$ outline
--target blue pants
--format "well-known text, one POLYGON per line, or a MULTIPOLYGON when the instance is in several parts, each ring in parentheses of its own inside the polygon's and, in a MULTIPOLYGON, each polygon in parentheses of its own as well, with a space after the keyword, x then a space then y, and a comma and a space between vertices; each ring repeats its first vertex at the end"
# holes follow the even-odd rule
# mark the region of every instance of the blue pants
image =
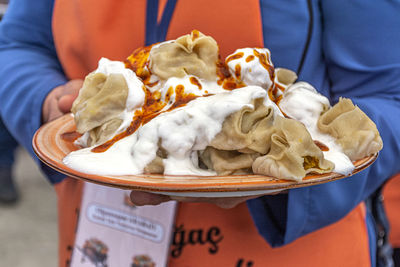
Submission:
POLYGON ((0 120, 0 167, 4 167, 13 165, 14 160, 14 152, 18 144, 8 131, 1 119, 0 120))

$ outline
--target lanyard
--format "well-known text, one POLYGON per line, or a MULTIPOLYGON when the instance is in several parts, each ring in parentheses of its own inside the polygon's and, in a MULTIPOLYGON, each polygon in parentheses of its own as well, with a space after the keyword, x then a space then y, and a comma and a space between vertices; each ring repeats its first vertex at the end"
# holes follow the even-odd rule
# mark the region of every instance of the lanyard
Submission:
POLYGON ((165 40, 170 22, 174 11, 177 0, 168 0, 164 9, 161 19, 160 23, 158 23, 157 18, 158 14, 159 2, 158 0, 147 0, 146 13, 146 41, 145 46, 150 45, 154 43, 161 42, 165 40))

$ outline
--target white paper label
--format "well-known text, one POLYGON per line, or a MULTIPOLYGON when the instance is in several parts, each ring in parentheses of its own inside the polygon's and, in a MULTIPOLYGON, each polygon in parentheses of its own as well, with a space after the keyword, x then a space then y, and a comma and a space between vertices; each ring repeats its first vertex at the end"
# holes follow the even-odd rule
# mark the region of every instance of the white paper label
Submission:
POLYGON ((139 207, 132 204, 129 197, 130 191, 97 185, 85 182, 77 232, 71 264, 72 267, 95 266, 147 266, 151 267, 158 266, 166 266, 167 264, 176 208, 176 202, 169 202, 156 206, 149 206, 139 207))

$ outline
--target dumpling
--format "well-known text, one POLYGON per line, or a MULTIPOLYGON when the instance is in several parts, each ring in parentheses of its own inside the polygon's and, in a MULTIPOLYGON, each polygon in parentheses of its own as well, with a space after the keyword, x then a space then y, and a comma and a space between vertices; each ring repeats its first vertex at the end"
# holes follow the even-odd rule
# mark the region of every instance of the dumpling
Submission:
POLYGON ((272 106, 265 106, 263 103, 263 99, 255 99, 252 104, 254 108, 247 106, 227 117, 224 122, 221 130, 214 138, 209 145, 220 150, 236 150, 248 152, 257 152, 263 154, 268 152, 270 144, 269 140, 272 133, 272 127, 274 119, 274 111, 272 106))
POLYGON ((286 89, 287 87, 291 85, 296 81, 298 77, 296 73, 293 71, 288 69, 282 68, 275 68, 275 76, 274 83, 278 85, 278 88, 286 89))
POLYGON ((203 35, 203 34, 197 31, 192 31, 190 35, 185 35, 171 42, 164 43, 151 49, 149 58, 150 62, 150 68, 152 72, 162 79, 166 80, 171 77, 183 77, 186 75, 193 75, 208 80, 216 80, 217 74, 216 64, 218 61, 219 50, 216 42, 212 37, 203 35))
POLYGON ((292 85, 297 79, 298 78, 296 73, 288 69, 282 68, 275 68, 274 73, 274 86, 270 87, 268 90, 268 95, 271 100, 275 102, 279 102, 279 99, 283 97, 282 96, 288 87, 292 85))
POLYGON ((338 103, 319 117, 318 126, 321 132, 330 134, 335 138, 337 143, 342 147, 344 153, 352 160, 357 160, 376 153, 383 148, 383 143, 375 124, 366 114, 353 104, 350 99, 340 98, 338 103))
POLYGON ((91 73, 86 77, 82 88, 77 98, 74 102, 71 110, 74 115, 75 122, 79 133, 89 132, 88 146, 90 146, 107 140, 113 135, 123 121, 118 117, 125 108, 129 90, 125 79, 122 74, 112 74, 106 75, 102 73, 91 73))
POLYGON ((205 165, 210 169, 216 171, 218 175, 224 175, 243 174, 252 173, 251 169, 254 159, 260 154, 256 153, 241 153, 237 151, 229 151, 219 150, 212 147, 208 147, 200 154, 200 158, 205 165))
POLYGON ((271 149, 266 155, 256 158, 252 166, 253 173, 277 177, 290 180, 301 181, 307 174, 312 172, 319 173, 325 173, 330 172, 334 169, 334 164, 324 158, 323 153, 313 141, 309 133, 303 124, 295 120, 277 116, 274 122, 274 126, 275 130, 271 137, 271 149))
POLYGON ((117 118, 113 118, 101 125, 92 129, 92 130, 88 131, 89 135, 87 141, 86 140, 86 145, 92 146, 92 145, 105 143, 107 141, 111 138, 112 138, 115 133, 115 130, 118 129, 122 122, 122 119, 117 118))
POLYGON ((156 173, 160 173, 160 174, 164 173, 164 165, 163 161, 166 157, 167 159, 167 154, 165 150, 161 148, 160 147, 157 151, 156 156, 144 169, 144 173, 151 173, 155 174, 156 173))

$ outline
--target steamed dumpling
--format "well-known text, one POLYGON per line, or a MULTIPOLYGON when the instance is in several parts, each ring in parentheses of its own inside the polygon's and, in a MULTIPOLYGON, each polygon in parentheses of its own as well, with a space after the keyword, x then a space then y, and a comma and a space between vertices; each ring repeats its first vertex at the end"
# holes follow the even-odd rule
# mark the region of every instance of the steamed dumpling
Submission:
POLYGON ((319 117, 318 126, 321 132, 330 134, 335 138, 337 142, 342 148, 344 153, 352 160, 357 160, 376 153, 382 149, 383 143, 375 124, 368 116, 352 103, 351 99, 340 98, 339 102, 326 112, 319 117))
POLYGON ((107 141, 112 138, 115 134, 115 131, 118 129, 122 122, 122 119, 117 118, 113 118, 101 125, 92 129, 92 130, 88 131, 89 135, 86 144, 90 146, 97 144, 101 144, 107 141))
POLYGON ((309 173, 313 172, 318 173, 325 173, 330 172, 334 169, 334 164, 324 158, 323 153, 313 141, 309 133, 303 124, 295 120, 277 116, 274 123, 275 131, 271 137, 271 148, 267 155, 256 158, 252 166, 254 173, 277 177, 284 179, 299 181, 309 173))
POLYGON ((227 117, 224 122, 221 130, 214 138, 211 142, 210 146, 220 150, 235 150, 251 152, 257 152, 263 154, 268 152, 270 144, 269 140, 272 133, 272 127, 274 119, 274 111, 272 106, 265 106, 263 103, 263 99, 257 99, 253 101, 252 106, 247 106, 227 117))
POLYGON ((106 75, 102 73, 91 73, 86 77, 82 88, 77 99, 74 102, 71 110, 74 115, 75 122, 79 133, 89 132, 89 136, 88 145, 92 145, 106 140, 112 136, 118 128, 122 122, 122 120, 118 118, 119 114, 124 111, 129 90, 125 79, 122 74, 112 74, 106 75))
POLYGON ((231 151, 219 150, 212 147, 208 147, 200 154, 200 158, 205 165, 210 169, 216 171, 218 175, 222 175, 245 174, 252 173, 251 168, 255 158, 260 155, 257 153, 241 153, 237 151, 231 151))
POLYGON ((217 43, 212 37, 203 35, 203 34, 197 31, 192 31, 191 34, 185 35, 171 42, 164 43, 151 49, 149 58, 150 60, 150 68, 153 73, 162 79, 166 80, 171 77, 183 77, 186 75, 193 75, 208 80, 216 80, 217 74, 216 64, 218 60, 219 49, 217 43))

